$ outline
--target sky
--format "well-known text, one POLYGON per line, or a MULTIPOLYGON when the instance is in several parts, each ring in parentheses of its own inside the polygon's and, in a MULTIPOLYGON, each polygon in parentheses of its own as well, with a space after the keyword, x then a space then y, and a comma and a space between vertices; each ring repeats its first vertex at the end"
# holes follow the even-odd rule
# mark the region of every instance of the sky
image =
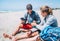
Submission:
POLYGON ((41 6, 47 5, 51 7, 52 8, 60 8, 60 0, 0 0, 0 11, 15 11, 22 10, 26 10, 26 5, 28 4, 32 4, 34 10, 38 10, 41 6))

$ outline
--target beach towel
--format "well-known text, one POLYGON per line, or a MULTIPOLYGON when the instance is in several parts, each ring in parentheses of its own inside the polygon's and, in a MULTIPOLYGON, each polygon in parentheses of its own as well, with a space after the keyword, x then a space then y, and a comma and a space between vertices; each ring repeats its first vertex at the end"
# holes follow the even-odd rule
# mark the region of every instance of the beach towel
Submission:
POLYGON ((53 27, 50 26, 46 27, 42 32, 41 30, 40 36, 43 40, 48 41, 60 41, 59 38, 60 40, 60 27, 53 27))

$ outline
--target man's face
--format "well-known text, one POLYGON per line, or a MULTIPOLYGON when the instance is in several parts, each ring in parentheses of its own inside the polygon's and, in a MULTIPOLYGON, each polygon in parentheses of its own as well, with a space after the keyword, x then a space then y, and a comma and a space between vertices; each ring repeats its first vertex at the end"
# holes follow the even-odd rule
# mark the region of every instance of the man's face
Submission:
POLYGON ((21 23, 24 24, 26 22, 23 20, 21 20, 21 23))
POLYGON ((28 9, 30 10, 27 10, 28 13, 31 14, 32 10, 28 9))

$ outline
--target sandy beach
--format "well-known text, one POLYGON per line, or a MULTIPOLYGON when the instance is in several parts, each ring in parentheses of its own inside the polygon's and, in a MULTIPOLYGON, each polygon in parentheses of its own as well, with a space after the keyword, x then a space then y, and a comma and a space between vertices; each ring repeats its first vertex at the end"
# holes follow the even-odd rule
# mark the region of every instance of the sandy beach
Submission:
MULTIPOLYGON (((11 41, 11 40, 3 38, 2 34, 5 32, 9 34, 13 31, 14 28, 18 27, 18 26, 20 22, 20 18, 24 16, 23 15, 27 12, 25 11, 18 11, 16 12, 0 12, 0 41, 11 41)), ((53 13, 56 18, 57 18, 58 22, 58 26, 60 27, 60 10, 53 10, 53 13)), ((40 15, 39 12, 40 11, 37 11, 39 15, 40 15)), ((42 17, 41 18, 42 20, 42 17)))

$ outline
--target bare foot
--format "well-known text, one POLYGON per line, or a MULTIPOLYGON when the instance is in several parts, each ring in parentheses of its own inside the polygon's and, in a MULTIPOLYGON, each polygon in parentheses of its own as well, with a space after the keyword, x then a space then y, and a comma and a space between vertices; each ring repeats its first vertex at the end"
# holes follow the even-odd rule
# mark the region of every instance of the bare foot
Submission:
POLYGON ((8 38, 11 39, 13 38, 9 35, 5 33, 3 33, 4 38, 8 38))

